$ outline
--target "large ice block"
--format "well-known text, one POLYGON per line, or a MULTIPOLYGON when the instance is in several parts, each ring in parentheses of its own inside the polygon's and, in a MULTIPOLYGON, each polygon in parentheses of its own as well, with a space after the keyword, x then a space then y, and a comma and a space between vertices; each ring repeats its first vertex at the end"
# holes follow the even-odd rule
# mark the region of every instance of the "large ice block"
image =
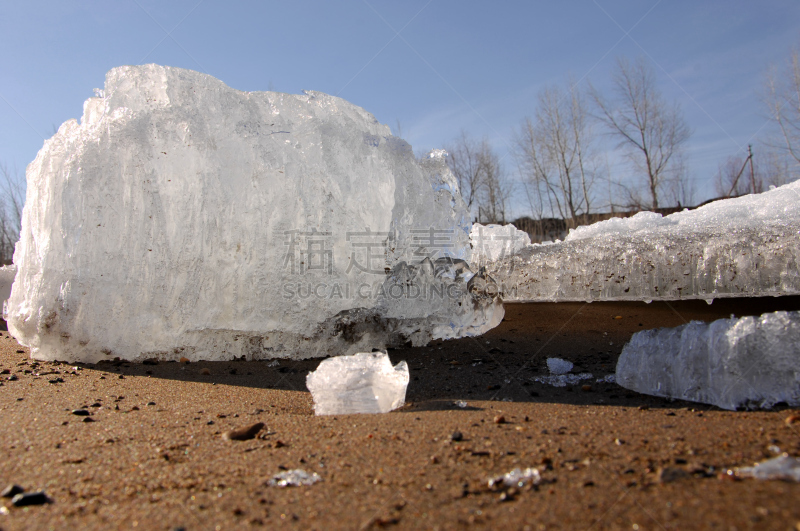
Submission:
POLYGON ((410 146, 364 110, 341 99, 313 91, 301 95, 236 91, 211 76, 178 68, 144 65, 114 68, 106 76, 105 89, 85 102, 82 121, 69 120, 47 141, 27 170, 27 196, 20 239, 14 259, 19 271, 8 304, 9 331, 38 358, 92 362, 104 359, 163 359, 302 358, 340 354, 478 333, 502 320, 502 307, 496 296, 476 287, 492 286, 491 280, 468 267, 470 218, 441 150, 418 162, 410 146), (434 292, 431 296, 416 296, 423 286, 434 292), (401 277, 408 283, 393 288, 401 277))
POLYGON ((649 330, 636 333, 624 347, 616 367, 616 381, 618 385, 644 394, 701 402, 732 410, 742 407, 769 407, 781 401, 793 406, 800 406, 800 312, 774 312, 755 317, 721 319, 709 324, 697 320, 676 328, 649 330))
POLYGON ((406 389, 409 382, 409 373, 407 363, 403 360, 393 367, 387 354, 383 352, 372 352, 329 358, 322 361, 316 370, 307 375, 307 386, 313 397, 315 414, 320 415, 369 413, 385 413, 403 406, 405 402, 406 389))
MULTIPOLYGON (((557 301, 710 299, 728 297, 800 294, 800 180, 763 193, 714 202, 694 210, 688 210, 663 217, 651 212, 642 212, 630 218, 616 218, 571 230, 564 242, 528 245, 502 259, 486 261, 488 273, 500 284, 503 301, 557 301)), ((478 247, 477 231, 473 229, 473 247, 478 247)))

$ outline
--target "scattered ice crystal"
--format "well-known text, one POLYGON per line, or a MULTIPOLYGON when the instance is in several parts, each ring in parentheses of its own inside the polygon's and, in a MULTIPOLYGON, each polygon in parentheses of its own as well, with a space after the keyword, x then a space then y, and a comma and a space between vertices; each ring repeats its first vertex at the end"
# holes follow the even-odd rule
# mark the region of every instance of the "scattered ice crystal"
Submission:
POLYGON ((616 380, 619 385, 641 393, 712 404, 724 409, 734 410, 740 407, 769 407, 782 401, 793 407, 800 405, 800 312, 779 311, 757 317, 729 318, 707 323, 696 321, 671 329, 646 330, 633 335, 629 343, 624 346, 616 367, 616 380))
POLYGON ((393 367, 388 355, 383 352, 372 352, 329 358, 322 361, 316 370, 307 375, 306 384, 313 396, 315 415, 324 415, 366 413, 385 413, 404 406, 406 390, 409 380, 408 364, 403 360, 393 367))
POLYGON ((616 383, 616 375, 614 374, 609 374, 604 377, 600 378, 599 378, 595 381, 598 383, 616 383))
MULTIPOLYGON (((486 262, 487 272, 498 283, 503 301, 666 300, 800 294, 800 206, 800 180, 763 193, 717 201, 691 211, 683 211, 663 217, 651 212, 641 212, 630 218, 615 218, 572 230, 563 242, 529 245, 504 258, 486 262)), ((473 228, 471 235, 473 250, 478 249, 477 229, 473 228)), ((488 256, 478 252, 478 258, 488 256)))
POLYGON ((459 401, 455 401, 454 404, 455 405, 460 408, 465 408, 469 405, 468 404, 467 402, 462 400, 457 400, 459 401))
POLYGON ((751 477, 763 480, 787 480, 800 481, 800 459, 788 456, 788 453, 783 455, 763 461, 752 467, 742 467, 735 470, 736 475, 744 477, 751 477))
POLYGON ((311 91, 300 95, 235 90, 207 74, 150 64, 115 68, 108 72, 104 88, 85 102, 82 119, 65 121, 27 168, 27 195, 15 260, 18 271, 8 303, 9 331, 39 359, 92 362, 119 357, 126 360, 161 359, 217 360, 321 357, 479 334, 500 323, 504 313, 494 280, 470 265, 470 217, 442 151, 417 161, 410 144, 394 136, 368 112, 337 97, 311 91))
POLYGON ((559 358, 547 358, 546 362, 549 370, 551 374, 558 375, 565 374, 569 372, 573 369, 573 363, 559 358))
POLYGON ((541 480, 540 472, 535 468, 528 468, 524 469, 516 468, 505 474, 490 479, 487 481, 489 488, 495 488, 499 486, 508 487, 516 487, 520 488, 529 483, 533 485, 539 484, 541 480))
POLYGON ((567 374, 543 376, 536 376, 531 378, 532 381, 549 385, 556 387, 564 387, 568 385, 575 385, 581 381, 593 378, 592 373, 582 373, 578 374, 567 374))
POLYGON ((315 472, 308 472, 302 469, 293 469, 291 470, 287 470, 274 475, 268 482, 268 486, 286 487, 310 486, 317 482, 321 481, 322 478, 315 472))

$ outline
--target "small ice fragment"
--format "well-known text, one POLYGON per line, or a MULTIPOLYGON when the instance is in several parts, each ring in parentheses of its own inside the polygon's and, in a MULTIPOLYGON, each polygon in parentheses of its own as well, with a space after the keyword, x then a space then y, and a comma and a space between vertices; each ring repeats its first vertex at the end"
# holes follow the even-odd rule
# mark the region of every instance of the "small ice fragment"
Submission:
POLYGON ((777 446, 775 445, 771 445, 767 447, 769 451, 775 454, 781 454, 782 452, 780 448, 777 446))
POLYGON ((307 375, 306 384, 313 396, 315 415, 368 413, 385 413, 404 406, 406 390, 409 380, 408 364, 403 360, 393 367, 387 353, 383 352, 372 352, 328 358, 322 361, 316 370, 307 375))
POLYGON ((712 305, 714 301, 714 299, 712 298, 707 298, 709 299, 705 299, 705 301, 707 304, 708 305, 712 305))
POLYGON ((616 383, 616 378, 615 374, 609 374, 604 377, 600 378, 599 378, 595 381, 598 383, 616 383))
POLYGON ((314 484, 322 479, 317 473, 313 472, 310 473, 302 469, 292 469, 274 475, 268 482, 269 486, 283 487, 302 486, 308 486, 314 484))
POLYGON ((100 98, 104 98, 105 96, 105 91, 101 89, 97 88, 94 88, 93 90, 94 96, 100 98))
POLYGON ((467 401, 459 400, 454 402, 455 405, 460 408, 466 408, 468 405, 467 401))
POLYGON ((565 374, 561 375, 539 376, 531 378, 533 381, 557 387, 564 387, 567 385, 574 385, 580 382, 580 381, 593 378, 592 373, 582 373, 578 374, 565 374))
POLYGON ((559 375, 568 373, 573 367, 573 363, 559 358, 547 358, 547 364, 548 368, 551 374, 559 375))
POLYGON ((266 366, 271 368, 273 367, 277 367, 281 364, 276 360, 269 362, 266 366))
POLYGON ((782 455, 759 463, 752 467, 743 467, 735 470, 736 475, 743 477, 752 477, 756 479, 766 480, 770 480, 774 479, 800 481, 800 459, 788 456, 787 453, 782 455))
POLYGON ((536 485, 540 483, 541 479, 539 471, 534 468, 527 468, 523 470, 519 468, 516 468, 505 474, 489 479, 488 484, 489 488, 494 488, 502 486, 507 487, 522 487, 529 483, 536 485))

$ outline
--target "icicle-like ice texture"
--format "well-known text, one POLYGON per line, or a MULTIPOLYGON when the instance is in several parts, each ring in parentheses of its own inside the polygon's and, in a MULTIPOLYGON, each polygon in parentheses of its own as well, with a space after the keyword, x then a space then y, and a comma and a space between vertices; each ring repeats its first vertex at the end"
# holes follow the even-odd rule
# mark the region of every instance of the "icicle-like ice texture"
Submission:
POLYGON ((408 364, 403 360, 393 367, 387 354, 383 352, 372 352, 328 358, 322 361, 316 370, 307 375, 306 384, 313 397, 315 414, 320 415, 369 413, 385 413, 404 406, 406 390, 409 380, 408 364))
POLYGON ((697 320, 676 328, 638 331, 624 347, 616 367, 616 381, 618 385, 641 393, 712 404, 724 409, 734 410, 740 407, 769 407, 783 401, 792 406, 800 406, 800 312, 775 312, 756 317, 720 319, 709 324, 697 320))
MULTIPOLYGON (((800 294, 800 180, 763 193, 714 202, 694 210, 679 212, 665 217, 651 212, 642 212, 630 218, 616 218, 571 230, 564 242, 527 245, 512 255, 488 261, 487 270, 500 286, 503 301, 666 300, 800 294)), ((497 236, 509 238, 507 250, 522 238, 508 232, 497 236)), ((476 225, 471 232, 473 249, 481 248, 476 225)), ((475 264, 488 255, 485 251, 472 259, 475 264)), ((483 228, 483 241, 487 242, 487 228, 483 228)))
POLYGON ((157 359, 308 358, 480 333, 501 322, 503 310, 491 280, 470 269, 469 216, 440 150, 417 162, 410 146, 364 110, 341 99, 313 91, 302 95, 238 91, 207 75, 177 68, 144 65, 114 68, 107 75, 104 89, 85 102, 82 121, 68 120, 45 144, 27 170, 27 198, 15 260, 18 272, 8 304, 9 331, 38 358, 91 362, 118 357, 129 360, 157 359))

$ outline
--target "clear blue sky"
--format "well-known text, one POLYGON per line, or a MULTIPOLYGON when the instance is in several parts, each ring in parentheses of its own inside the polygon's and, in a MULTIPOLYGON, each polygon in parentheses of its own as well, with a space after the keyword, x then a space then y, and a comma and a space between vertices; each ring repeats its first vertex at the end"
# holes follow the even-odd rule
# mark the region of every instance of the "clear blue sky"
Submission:
MULTIPOLYGON (((534 111, 535 94, 546 84, 565 84, 569 76, 606 89, 616 56, 645 56, 656 70, 663 95, 680 103, 694 132, 687 149, 689 168, 698 188, 698 201, 713 195, 711 181, 720 161, 759 139, 768 128, 758 95, 768 66, 786 60, 791 46, 800 46, 800 1, 639 1, 521 2, 405 1, 255 2, 123 0, 115 1, 3 1, 0 8, 0 162, 23 170, 62 121, 81 116, 83 103, 112 67, 127 64, 156 63, 203 71, 240 90, 277 90, 294 94, 308 88, 337 95, 367 109, 394 130, 399 120, 403 135, 418 152, 447 144, 463 129, 477 137, 487 136, 511 172, 514 158, 508 156, 513 128, 534 111)), ((521 201, 513 213, 525 214, 521 201)))

